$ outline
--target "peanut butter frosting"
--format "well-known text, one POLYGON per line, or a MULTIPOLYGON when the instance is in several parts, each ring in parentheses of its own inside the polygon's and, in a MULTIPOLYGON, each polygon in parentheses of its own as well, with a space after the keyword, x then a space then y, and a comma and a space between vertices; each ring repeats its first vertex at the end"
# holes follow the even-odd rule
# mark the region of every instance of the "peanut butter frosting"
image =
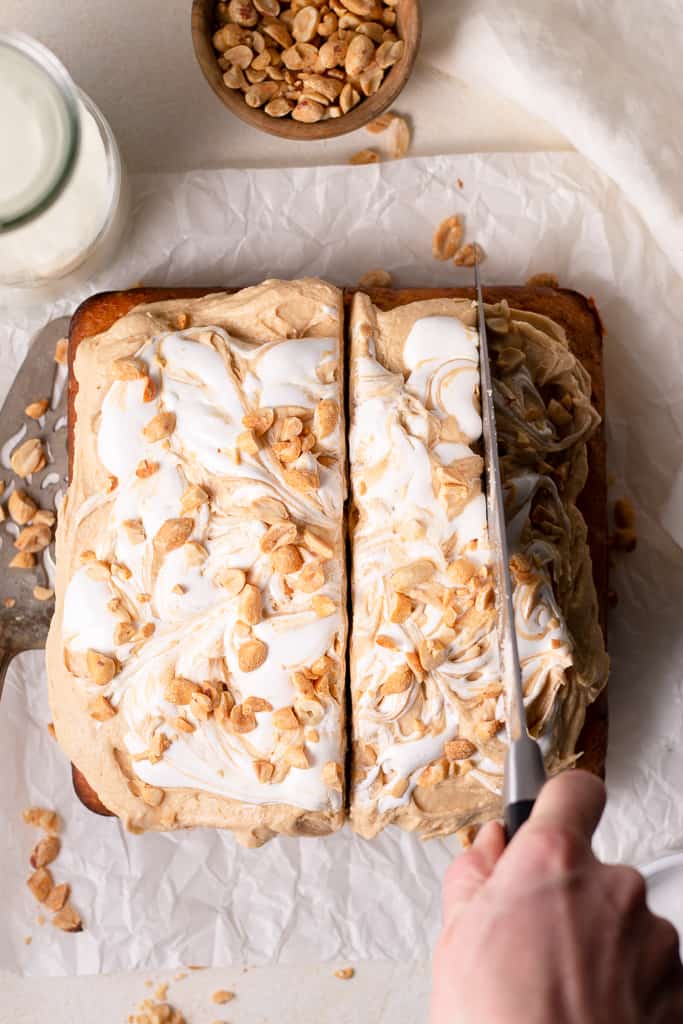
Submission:
MULTIPOLYGON (((506 721, 495 626, 495 595, 487 542, 479 402, 479 356, 475 306, 468 300, 427 299, 381 313, 364 294, 355 295, 351 319, 350 422, 352 593, 351 689, 353 716, 352 826, 369 838, 391 822, 431 837, 479 824, 500 812, 506 721)), ((544 316, 512 309, 505 302, 485 308, 494 365, 496 410, 506 499, 516 622, 530 729, 540 739, 550 773, 572 762, 587 707, 606 683, 607 667, 583 519, 574 504, 587 475, 586 442, 599 421, 591 402, 589 376, 571 352, 562 328, 544 316)))
POLYGON ((58 741, 107 806, 133 830, 207 826, 232 828, 242 842, 257 846, 275 834, 324 834, 342 825, 344 777, 345 580, 342 515, 345 493, 345 438, 340 364, 342 316, 341 292, 321 281, 269 282, 240 292, 139 306, 104 333, 80 343, 73 368, 78 382, 72 481, 60 515, 57 543, 56 609, 47 649, 51 709, 58 741))

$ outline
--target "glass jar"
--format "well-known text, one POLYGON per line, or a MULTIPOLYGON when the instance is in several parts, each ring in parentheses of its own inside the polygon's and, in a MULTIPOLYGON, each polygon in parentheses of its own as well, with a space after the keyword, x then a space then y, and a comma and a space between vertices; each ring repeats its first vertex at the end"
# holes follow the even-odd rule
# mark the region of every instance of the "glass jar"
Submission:
POLYGON ((22 33, 0 34, 0 154, 0 291, 7 297, 38 299, 62 293, 73 282, 84 280, 106 265, 123 233, 127 203, 123 170, 117 144, 107 122, 90 98, 77 88, 60 62, 46 47, 22 33))

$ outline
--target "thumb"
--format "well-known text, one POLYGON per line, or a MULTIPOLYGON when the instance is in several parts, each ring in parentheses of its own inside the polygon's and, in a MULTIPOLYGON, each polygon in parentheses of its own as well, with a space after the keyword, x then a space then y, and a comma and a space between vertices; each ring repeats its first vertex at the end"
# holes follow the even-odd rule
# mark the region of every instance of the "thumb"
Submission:
POLYGON ((444 882, 443 903, 443 911, 444 925, 447 926, 465 904, 469 902, 491 875, 505 848, 505 835, 501 822, 491 821, 481 828, 472 846, 463 854, 455 859, 448 871, 444 882))

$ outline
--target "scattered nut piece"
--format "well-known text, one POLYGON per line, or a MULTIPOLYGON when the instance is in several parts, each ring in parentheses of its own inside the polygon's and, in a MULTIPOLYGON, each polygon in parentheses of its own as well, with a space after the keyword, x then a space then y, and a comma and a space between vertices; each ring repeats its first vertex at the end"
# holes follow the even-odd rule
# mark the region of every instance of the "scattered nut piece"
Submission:
POLYGON ((364 129, 372 134, 378 134, 387 130, 395 119, 396 115, 392 112, 384 112, 366 125, 364 129))
POLYGON ((321 618, 327 617, 333 614, 336 610, 336 604, 330 597, 319 595, 314 595, 311 602, 313 609, 318 617, 321 618))
POLYGON ((37 510, 38 506, 22 489, 17 489, 11 493, 7 505, 9 513, 14 522, 20 525, 24 525, 31 521, 37 510))
POLYGON ((315 427, 317 436, 322 440, 329 436, 334 430, 337 424, 339 417, 339 409, 337 403, 331 399, 322 399, 317 404, 314 416, 315 427))
POLYGON ((35 524, 26 527, 19 533, 14 542, 14 546, 20 551, 24 552, 35 553, 41 551, 49 545, 51 538, 51 529, 43 524, 35 524))
POLYGON ((444 747, 444 751, 447 758, 452 761, 458 761, 469 757, 476 752, 476 746, 468 740, 463 738, 457 738, 445 743, 444 747))
POLYGON ((45 907, 52 911, 61 911, 70 895, 70 885, 67 883, 60 883, 52 888, 44 902, 45 907))
POLYGON ((45 868, 38 868, 27 880, 27 885, 35 899, 40 903, 44 903, 52 889, 54 885, 53 879, 50 871, 45 868))
POLYGON ((380 154, 375 150, 367 148, 358 151, 351 156, 349 160, 349 164, 354 165, 365 165, 374 164, 380 162, 380 154))
POLYGON ((133 519, 127 519, 122 522, 122 526, 129 542, 134 545, 137 545, 144 542, 146 537, 142 519, 137 518, 133 519))
POLYGON ((55 860, 59 853, 61 846, 60 838, 56 834, 51 834, 46 836, 37 843, 30 857, 30 864, 35 869, 46 867, 55 860))
POLYGON ((53 926, 65 932, 74 933, 81 932, 83 929, 82 921, 79 914, 71 904, 67 903, 64 907, 53 916, 52 921, 53 926))
POLYGON ((231 991, 221 989, 214 992, 211 997, 213 1003, 221 1005, 228 1003, 235 999, 235 993, 231 991))
POLYGON ((273 715, 273 725, 278 729, 285 731, 289 731, 298 729, 300 724, 292 707, 284 707, 276 710, 273 715))
POLYGON ((35 555, 26 551, 20 551, 13 557, 9 563, 9 568, 24 569, 30 569, 35 567, 36 562, 35 555))
POLYGON ((289 766, 303 770, 309 769, 310 765, 307 753, 303 745, 295 745, 287 748, 284 755, 284 760, 289 766))
POLYGON ((114 380, 125 381, 130 381, 144 379, 147 375, 147 368, 144 362, 139 359, 130 357, 128 358, 120 358, 113 361, 111 365, 111 374, 114 380))
POLYGON ((22 812, 23 819, 26 824, 37 827, 51 834, 59 833, 60 827, 60 821, 59 817, 55 811, 49 809, 38 807, 29 807, 22 812))
POLYGON ((38 438, 30 438, 17 447, 10 456, 11 467, 17 476, 24 478, 43 469, 47 463, 42 441, 38 438))
MULTIPOLYGON (((407 155, 410 146, 411 138, 409 125, 403 117, 395 116, 390 129, 392 137, 391 142, 391 156, 395 159, 400 159, 407 155)), ((403 45, 398 43, 393 46, 403 45)))
POLYGON ((258 780, 260 783, 265 784, 269 783, 272 779, 276 767, 270 762, 266 760, 255 760, 253 763, 253 767, 258 780))
POLYGON ((117 661, 113 657, 109 657, 93 649, 89 649, 86 654, 86 662, 89 675, 97 685, 103 686, 108 684, 114 677, 117 673, 119 668, 117 661))
POLYGON ((183 546, 189 540, 194 528, 194 520, 190 518, 172 518, 165 521, 154 536, 153 544, 156 550, 164 554, 183 546))
POLYGON ((226 590, 230 596, 235 596, 239 594, 244 587, 246 582, 246 575, 242 569, 227 568, 220 571, 214 578, 216 585, 226 590))
POLYGON ((246 584, 240 593, 238 605, 238 614, 240 619, 250 625, 254 625, 261 621, 262 615, 262 604, 261 593, 258 587, 251 584, 246 584))
POLYGON ((475 255, 476 260, 479 264, 483 263, 486 257, 483 249, 478 243, 473 242, 465 245, 456 252, 452 262, 457 266, 472 267, 475 265, 475 255))
POLYGON ((238 651, 238 662, 240 670, 244 672, 248 672, 255 671, 266 661, 268 649, 265 643, 257 639, 247 640, 247 641, 241 645, 238 651))
POLYGON ((144 458, 138 465, 136 469, 136 476, 141 479, 148 478, 155 474, 159 469, 159 463, 144 458))
POLYGON ((432 242, 432 254, 435 259, 443 261, 453 258, 460 247, 464 231, 462 219, 459 215, 452 215, 442 221, 435 231, 432 242))
POLYGON ((176 419, 175 413, 166 411, 163 411, 156 414, 145 426, 142 432, 146 440, 152 443, 162 440, 170 436, 175 429, 176 419))
POLYGON ((33 524, 42 524, 50 527, 54 526, 56 519, 56 514, 52 510, 46 509, 38 509, 33 518, 33 524))
POLYGON ((353 978, 355 974, 355 969, 352 967, 346 967, 334 971, 334 976, 342 980, 349 980, 353 978))
POLYGON ((245 428, 251 430, 257 437, 261 436, 267 432, 273 424, 274 420, 274 413, 273 409, 264 407, 255 410, 244 415, 242 423, 245 428))
POLYGON ((49 407, 49 399, 45 398, 33 402, 26 406, 24 411, 28 417, 36 420, 43 416, 49 407))
POLYGON ((293 545, 289 544, 277 548, 272 552, 271 559, 274 571, 285 575, 297 572, 303 564, 303 559, 297 547, 293 545))
POLYGON ((16 599, 9 597, 3 598, 3 604, 5 608, 10 609, 14 607, 16 603, 16 599))
POLYGON ((181 510, 183 513, 192 512, 209 502, 209 496, 208 492, 198 485, 191 485, 184 493, 181 500, 181 510))
POLYGON ((322 777, 324 782, 330 789, 341 791, 343 787, 343 777, 341 764, 334 761, 330 761, 323 764, 322 777))
POLYGON ((43 602, 52 599, 54 595, 54 589, 37 585, 33 589, 33 597, 37 600, 43 602))
POLYGON ((64 337, 56 341, 54 356, 54 361, 62 365, 66 365, 68 356, 68 339, 64 337))
POLYGON ((272 523, 261 538, 260 545, 260 549, 265 553, 270 553, 281 547, 291 545, 296 541, 298 532, 295 524, 289 521, 272 523))
POLYGON ((334 549, 332 545, 309 528, 305 528, 302 537, 302 543, 308 550, 324 559, 331 559, 334 555, 334 549))

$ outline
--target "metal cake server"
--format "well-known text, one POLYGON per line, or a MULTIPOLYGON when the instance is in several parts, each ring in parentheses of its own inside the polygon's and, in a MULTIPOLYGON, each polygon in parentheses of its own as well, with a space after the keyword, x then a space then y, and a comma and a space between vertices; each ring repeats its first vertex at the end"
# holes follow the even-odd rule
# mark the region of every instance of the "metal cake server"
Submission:
POLYGON ((504 819, 508 841, 529 816, 536 798, 545 781, 545 770, 540 746, 528 733, 521 671, 516 634, 505 517, 504 498, 501 476, 492 382, 485 319, 478 264, 475 253, 474 269, 479 331, 481 399, 487 485, 487 518, 489 542, 492 551, 496 593, 497 630, 503 683, 506 697, 509 747, 506 753, 504 772, 504 819))
MULTIPOLYGON (((5 484, 1 502, 6 509, 7 499, 15 488, 23 489, 41 508, 54 510, 67 486, 67 367, 54 361, 56 341, 68 334, 69 316, 50 321, 35 337, 0 412, 0 481, 5 484), (33 437, 41 437, 48 459, 46 468, 25 479, 19 479, 11 469, 10 456, 18 445, 33 437), (46 413, 37 421, 27 417, 24 411, 27 404, 45 398, 51 400, 46 413)), ((8 567, 16 551, 13 542, 21 528, 7 516, 0 524, 0 697, 3 687, 7 668, 13 656, 24 651, 44 648, 48 629, 54 608, 54 600, 39 601, 32 595, 35 585, 50 587, 54 569, 54 543, 36 555, 36 568, 28 571, 8 567)))

